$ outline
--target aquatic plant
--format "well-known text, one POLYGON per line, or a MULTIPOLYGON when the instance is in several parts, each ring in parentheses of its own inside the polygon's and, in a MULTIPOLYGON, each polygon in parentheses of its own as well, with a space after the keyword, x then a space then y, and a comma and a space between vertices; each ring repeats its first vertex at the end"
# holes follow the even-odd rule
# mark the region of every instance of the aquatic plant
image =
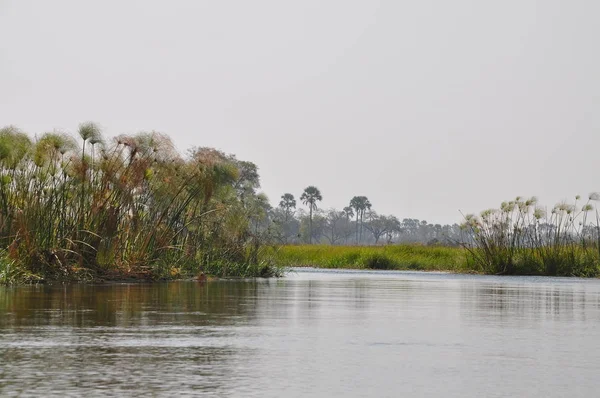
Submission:
POLYGON ((492 209, 481 212, 479 216, 467 214, 461 227, 465 233, 462 245, 467 249, 470 263, 477 269, 485 273, 500 274, 532 274, 574 276, 598 276, 600 269, 600 224, 597 210, 594 222, 590 222, 590 215, 594 209, 593 202, 600 199, 600 195, 592 192, 586 202, 580 205, 581 196, 576 196, 574 203, 560 202, 549 211, 537 205, 537 198, 524 199, 519 197, 512 201, 502 203, 499 209, 492 209))
POLYGON ((87 121, 79 126, 80 146, 73 136, 57 131, 45 133, 34 141, 13 126, 0 129, 0 249, 4 249, 8 260, 17 262, 25 273, 49 279, 61 279, 83 274, 161 278, 194 274, 218 262, 228 269, 228 275, 242 270, 246 276, 269 274, 260 266, 262 259, 259 254, 263 238, 251 229, 251 219, 256 210, 251 204, 261 199, 256 191, 260 187, 255 165, 210 148, 194 148, 184 157, 177 152, 168 136, 154 132, 119 136, 105 143, 98 125, 87 121))

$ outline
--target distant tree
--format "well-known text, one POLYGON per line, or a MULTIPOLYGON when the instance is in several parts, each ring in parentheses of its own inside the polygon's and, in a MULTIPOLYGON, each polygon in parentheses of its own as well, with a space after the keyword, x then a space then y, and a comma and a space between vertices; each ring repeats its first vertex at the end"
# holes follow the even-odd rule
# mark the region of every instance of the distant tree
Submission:
POLYGON ((394 237, 394 235, 396 235, 402 231, 401 224, 397 217, 396 217, 392 215, 386 217, 387 228, 385 234, 387 242, 387 244, 391 244, 394 237))
POLYGON ((290 228, 290 223, 293 218, 296 206, 296 201, 293 195, 289 193, 285 193, 285 194, 281 196, 281 200, 279 206, 283 213, 282 227, 283 231, 283 240, 286 244, 289 236, 290 228))
POLYGON ((279 204, 279 208, 280 206, 284 211, 285 217, 286 215, 285 221, 288 222, 290 217, 292 216, 294 211, 296 207, 296 201, 293 195, 289 193, 285 193, 285 194, 281 196, 281 200, 279 204))
POLYGON ((338 243, 343 239, 345 240, 348 236, 352 234, 352 230, 349 219, 344 211, 338 211, 334 209, 330 209, 326 214, 323 235, 329 242, 330 244, 334 245, 338 243))
POLYGON ((267 230, 268 219, 268 215, 271 209, 268 198, 265 193, 259 193, 259 194, 247 197, 246 202, 247 214, 250 222, 253 227, 254 233, 256 235, 258 235, 261 229, 267 230))
POLYGON ((354 217, 354 212, 352 208, 353 207, 347 206, 343 208, 343 211, 348 220, 354 217))
POLYGON ((418 231, 419 235, 419 239, 421 243, 426 243, 430 240, 430 236, 433 228, 434 227, 425 220, 422 220, 419 225, 418 231))
POLYGON ((373 236, 376 246, 379 242, 379 239, 388 231, 389 225, 387 222, 387 217, 382 215, 378 215, 375 211, 369 211, 367 214, 367 222, 364 226, 373 236))
POLYGON ((270 215, 272 222, 272 228, 271 235, 278 243, 285 244, 296 241, 299 236, 300 230, 300 217, 296 217, 296 212, 289 218, 281 207, 278 207, 271 210, 270 215), (286 222, 286 217, 289 220, 286 222))
POLYGON ((366 196, 356 196, 351 199, 350 203, 350 207, 355 210, 356 218, 357 240, 357 244, 361 243, 362 237, 363 221, 365 212, 370 209, 372 205, 366 196), (358 229, 360 225, 360 230, 358 229))
POLYGON ((406 218, 402 220, 401 226, 402 232, 401 241, 407 243, 413 243, 418 241, 418 232, 420 221, 417 219, 412 219, 406 218))
POLYGON ((312 242, 312 221, 313 211, 317 209, 317 202, 322 201, 322 196, 318 188, 314 186, 308 186, 301 195, 300 199, 303 203, 309 207, 309 244, 313 243, 312 242))
POLYGON ((256 190, 260 187, 258 168, 254 163, 246 161, 242 161, 235 159, 236 165, 238 167, 239 173, 238 179, 235 185, 242 203, 245 203, 247 197, 251 196, 256 194, 256 190))
POLYGON ((400 233, 400 221, 394 216, 379 215, 373 211, 369 211, 366 215, 367 221, 364 226, 372 235, 377 245, 382 237, 386 237, 386 242, 390 244, 395 234, 400 233))
POLYGON ((326 237, 327 221, 324 214, 321 209, 317 209, 313 212, 312 219, 312 223, 308 212, 303 213, 300 217, 300 235, 303 242, 321 243, 321 237, 326 237))

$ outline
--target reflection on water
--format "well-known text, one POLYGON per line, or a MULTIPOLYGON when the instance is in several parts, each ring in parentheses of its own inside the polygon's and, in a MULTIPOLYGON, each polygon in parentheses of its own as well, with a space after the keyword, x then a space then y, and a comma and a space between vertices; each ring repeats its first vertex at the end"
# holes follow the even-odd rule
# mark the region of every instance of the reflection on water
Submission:
POLYGON ((245 325, 247 319, 254 317, 257 283, 217 283, 204 286, 192 283, 167 283, 149 285, 69 286, 51 287, 43 286, 0 289, 0 327, 2 334, 0 338, 3 367, 0 373, 0 393, 27 392, 35 395, 61 391, 79 393, 86 389, 126 392, 130 394, 147 391, 179 391, 214 392, 220 390, 231 375, 229 361, 232 356, 244 354, 244 349, 232 347, 229 341, 236 331, 227 327, 245 325))
POLYGON ((0 395, 81 395, 89 393, 135 396, 187 394, 217 396, 487 396, 595 396, 600 360, 600 281, 594 280, 520 277, 516 278, 399 272, 330 272, 297 270, 280 280, 222 281, 202 285, 194 282, 140 284, 0 287, 0 395))

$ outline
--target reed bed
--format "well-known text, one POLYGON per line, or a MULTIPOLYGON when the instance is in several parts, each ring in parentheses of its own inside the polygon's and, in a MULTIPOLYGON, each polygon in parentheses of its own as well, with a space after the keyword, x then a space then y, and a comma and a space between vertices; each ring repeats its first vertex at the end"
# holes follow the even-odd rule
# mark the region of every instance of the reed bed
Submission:
POLYGON ((600 217, 592 204, 600 199, 600 194, 592 193, 585 202, 577 195, 573 204, 563 202, 556 205, 549 211, 538 204, 537 197, 526 199, 519 197, 512 201, 502 203, 499 209, 490 209, 482 212, 479 216, 467 215, 462 226, 465 236, 463 245, 467 251, 469 266, 478 271, 490 274, 522 274, 560 276, 597 277, 600 273, 600 217))
POLYGON ((92 122, 79 125, 78 137, 54 131, 33 139, 12 126, 0 130, 0 278, 0 282, 12 282, 18 280, 53 280, 70 279, 91 280, 101 277, 173 278, 205 272, 219 275, 270 276, 280 272, 263 254, 261 236, 250 229, 253 218, 262 217, 254 203, 263 199, 254 192, 258 186, 258 175, 254 165, 210 148, 195 148, 184 157, 176 151, 168 136, 154 132, 119 136, 106 143, 98 126, 92 122))

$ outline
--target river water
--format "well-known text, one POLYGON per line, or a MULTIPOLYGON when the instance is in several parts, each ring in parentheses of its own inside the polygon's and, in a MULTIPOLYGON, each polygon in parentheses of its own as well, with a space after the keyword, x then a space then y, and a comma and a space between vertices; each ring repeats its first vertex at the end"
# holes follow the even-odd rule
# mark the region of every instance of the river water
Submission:
POLYGON ((600 280, 529 277, 497 277, 409 272, 338 272, 296 269, 284 278, 268 280, 131 284, 0 287, 0 396, 162 396, 193 395, 245 397, 542 397, 591 397, 600 395, 600 280))

